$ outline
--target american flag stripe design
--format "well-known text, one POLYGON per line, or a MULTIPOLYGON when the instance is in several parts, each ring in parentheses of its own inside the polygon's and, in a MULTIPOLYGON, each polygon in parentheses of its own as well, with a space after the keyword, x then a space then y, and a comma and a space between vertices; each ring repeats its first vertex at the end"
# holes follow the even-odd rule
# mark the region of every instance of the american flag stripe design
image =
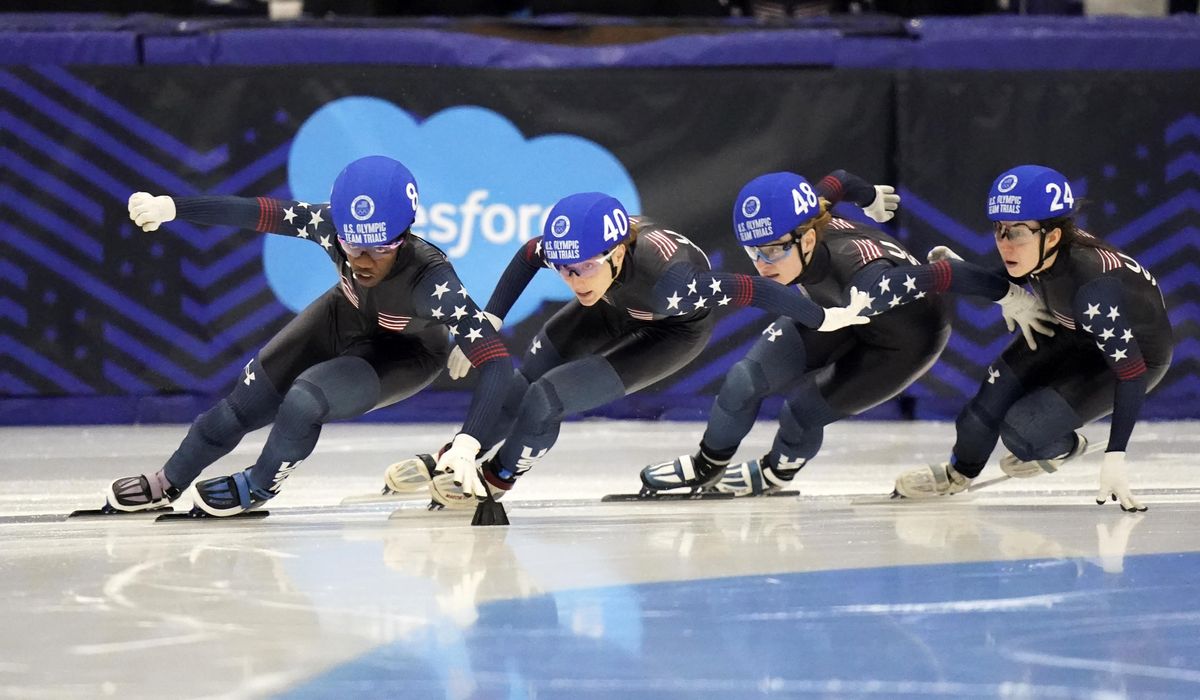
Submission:
POLYGON ((1139 354, 1135 357, 1127 358, 1117 362, 1114 367, 1115 372, 1120 380, 1125 381, 1134 379, 1146 373, 1147 369, 1143 359, 1139 354))
POLYGON ((635 319, 647 321, 653 320, 653 313, 651 312, 634 309, 627 309, 629 315, 635 319))
POLYGON ((1096 251, 1100 258, 1102 266, 1102 272, 1106 272, 1123 267, 1120 259, 1113 253, 1107 250, 1097 248, 1096 251))
POLYGON ((652 244, 666 260, 669 260, 674 253, 678 248, 676 242, 667 236, 657 231, 652 231, 644 236, 644 240, 652 244))
POLYGON ((340 277, 340 285, 344 295, 356 308, 359 308, 359 300, 351 284, 348 283, 345 277, 340 277))
POLYGON ((883 257, 884 255, 881 249, 872 241, 864 239, 853 239, 851 242, 855 245, 861 257, 863 266, 873 260, 883 257))
POLYGON ((380 312, 378 315, 378 322, 381 327, 391 330, 399 332, 404 330, 412 319, 412 317, 392 315, 380 312))
POLYGON ((818 191, 823 190, 830 195, 826 198, 836 201, 841 199, 843 188, 841 181, 831 175, 827 175, 819 182, 817 187, 818 191))
POLYGON ((948 261, 944 260, 939 260, 930 266, 933 275, 934 283, 933 291, 937 293, 942 293, 948 290, 951 284, 952 278, 952 269, 948 261))
POLYGON ((731 292, 733 305, 738 306, 749 306, 753 300, 753 285, 751 279, 747 275, 734 275, 735 288, 731 292))
POLYGON ((829 227, 846 230, 854 229, 854 224, 846 220, 834 217, 829 223, 829 227))
POLYGON ((262 232, 273 231, 278 227, 281 216, 281 213, 278 201, 267 197, 256 197, 259 208, 259 214, 256 226, 256 230, 262 232))
POLYGON ((1076 328, 1076 324, 1073 318, 1052 310, 1053 315, 1060 324, 1069 329, 1073 330, 1076 328))
POLYGON ((488 361, 509 356, 506 346, 500 339, 492 338, 481 342, 472 344, 466 351, 467 356, 473 367, 478 367, 488 361))

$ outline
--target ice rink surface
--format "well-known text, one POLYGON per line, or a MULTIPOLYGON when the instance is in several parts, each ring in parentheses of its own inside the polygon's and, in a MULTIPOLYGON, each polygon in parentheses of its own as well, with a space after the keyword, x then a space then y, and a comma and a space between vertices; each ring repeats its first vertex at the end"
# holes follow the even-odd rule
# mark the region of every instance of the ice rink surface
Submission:
MULTIPOLYGON (((635 491, 641 465, 693 450, 703 426, 687 423, 576 422, 565 425, 559 444, 506 498, 511 527, 470 527, 470 512, 426 513, 421 502, 344 506, 341 499, 377 491, 385 465, 408 454, 434 449, 452 433, 452 426, 337 425, 327 427, 315 454, 293 474, 263 520, 156 523, 145 517, 61 521, 56 515, 101 504, 100 491, 113 477, 157 469, 182 438, 187 426, 0 429, 0 613, 0 696, 14 698, 178 697, 631 698, 845 697, 1200 698, 1199 423, 1140 423, 1130 448, 1131 480, 1151 511, 1135 516, 1093 502, 1099 455, 1088 456, 1055 474, 925 503, 860 503, 861 496, 887 494, 898 471, 945 457, 954 433, 951 424, 850 422, 827 429, 824 450, 796 479, 801 497, 711 502, 600 504, 604 493, 635 491)), ((227 473, 251 464, 266 434, 259 431, 205 474, 227 473)), ((749 458, 768 447, 772 426, 760 423, 738 457, 749 458)), ((1084 430, 1095 441, 1107 437, 1106 424, 1084 430)))

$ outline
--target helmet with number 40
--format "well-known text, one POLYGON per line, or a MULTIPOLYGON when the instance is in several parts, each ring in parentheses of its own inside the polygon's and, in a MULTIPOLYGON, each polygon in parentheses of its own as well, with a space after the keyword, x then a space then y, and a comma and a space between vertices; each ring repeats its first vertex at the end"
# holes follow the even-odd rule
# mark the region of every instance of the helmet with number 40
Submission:
POLYGON ((571 195, 560 200, 551 210, 546 220, 543 233, 542 248, 547 262, 556 265, 571 265, 606 253, 629 237, 630 230, 629 217, 623 205, 613 197, 599 192, 588 192, 571 195))

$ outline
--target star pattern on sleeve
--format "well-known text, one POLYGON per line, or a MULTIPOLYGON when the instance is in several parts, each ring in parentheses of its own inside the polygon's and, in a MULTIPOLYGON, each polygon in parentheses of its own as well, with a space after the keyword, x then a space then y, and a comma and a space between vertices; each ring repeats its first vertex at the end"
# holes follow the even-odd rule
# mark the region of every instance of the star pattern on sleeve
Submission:
POLYGON ((1076 308, 1085 307, 1083 314, 1091 323, 1080 324, 1080 328, 1091 335, 1099 352, 1103 354, 1107 362, 1120 381, 1134 380, 1146 372, 1146 367, 1131 326, 1121 311, 1121 288, 1102 283, 1096 287, 1086 286, 1079 291, 1081 296, 1091 297, 1076 301, 1076 308))

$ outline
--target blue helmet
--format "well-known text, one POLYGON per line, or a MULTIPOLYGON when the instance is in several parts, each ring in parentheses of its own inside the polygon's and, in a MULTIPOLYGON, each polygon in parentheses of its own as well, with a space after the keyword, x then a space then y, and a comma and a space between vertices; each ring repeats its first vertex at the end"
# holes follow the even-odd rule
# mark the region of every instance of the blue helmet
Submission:
POLYGON ((989 192, 987 206, 988 218, 992 221, 1014 221, 1033 220, 1040 221, 1069 215, 1074 212, 1074 198, 1069 182, 1064 175, 1048 167, 1037 165, 1023 165, 1008 170, 996 179, 989 192))
POLYGON ((552 264, 573 264, 603 254, 629 237, 629 218, 625 209, 617 199, 603 193, 588 192, 574 194, 559 200, 550 211, 543 230, 542 249, 546 260, 552 264))
POLYGON ((338 238, 348 244, 358 246, 377 246, 392 243, 408 230, 415 218, 418 200, 418 190, 412 173, 400 162, 384 156, 368 156, 352 162, 341 171, 335 180, 330 197, 330 211, 338 238))
POLYGON ((734 229, 739 244, 746 246, 762 245, 777 239, 820 214, 818 194, 808 181, 800 175, 788 172, 777 172, 763 175, 752 180, 741 189, 735 202, 733 215, 734 229))

